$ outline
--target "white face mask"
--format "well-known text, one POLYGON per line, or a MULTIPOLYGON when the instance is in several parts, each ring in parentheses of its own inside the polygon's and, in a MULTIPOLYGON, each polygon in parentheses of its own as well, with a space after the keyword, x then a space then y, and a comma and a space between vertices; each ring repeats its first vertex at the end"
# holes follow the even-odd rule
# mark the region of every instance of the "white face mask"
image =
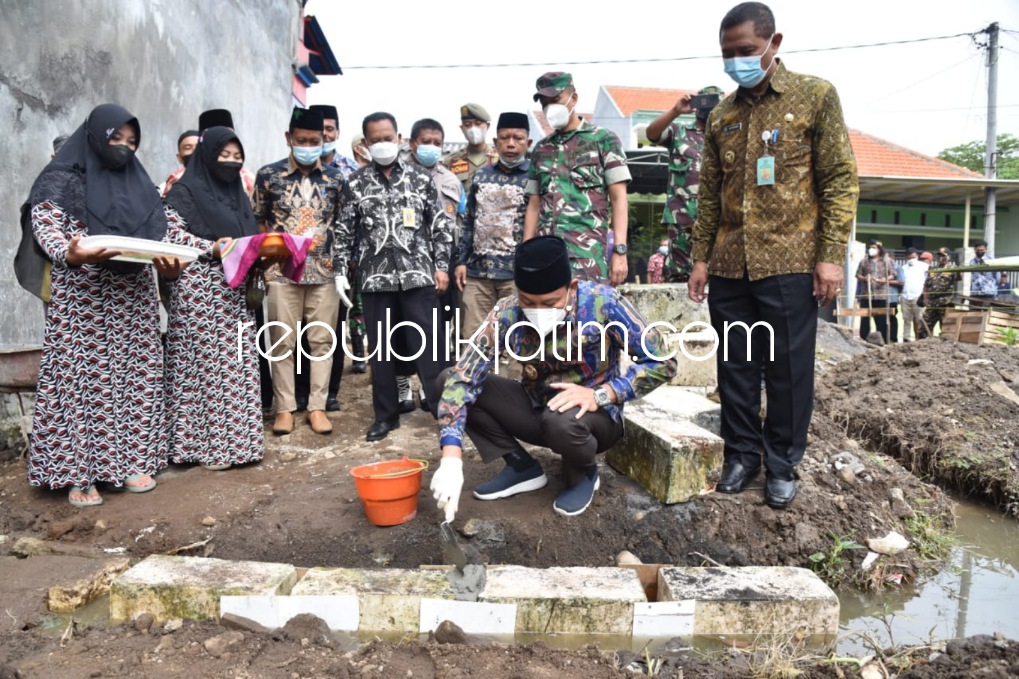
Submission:
POLYGON ((867 252, 869 256, 874 257, 872 256, 877 256, 878 252, 877 248, 869 248, 867 252))
POLYGON ((523 308, 522 311, 528 322, 536 328, 539 336, 544 337, 556 327, 564 321, 566 316, 566 310, 555 308, 523 308))
POLYGON ((567 125, 571 116, 572 112, 567 106, 553 102, 544 108, 544 114, 549 125, 556 130, 561 130, 567 125))
POLYGON ((510 168, 515 168, 523 164, 526 160, 526 155, 524 154, 519 155, 518 158, 510 159, 500 154, 500 161, 505 167, 510 168))
POLYGON ((395 142, 378 142, 373 144, 369 147, 369 151, 372 158, 375 162, 382 166, 390 166, 396 159, 399 152, 399 145, 395 142))
POLYGON ((484 142, 485 128, 480 126, 466 128, 465 135, 466 138, 471 145, 478 145, 484 142))

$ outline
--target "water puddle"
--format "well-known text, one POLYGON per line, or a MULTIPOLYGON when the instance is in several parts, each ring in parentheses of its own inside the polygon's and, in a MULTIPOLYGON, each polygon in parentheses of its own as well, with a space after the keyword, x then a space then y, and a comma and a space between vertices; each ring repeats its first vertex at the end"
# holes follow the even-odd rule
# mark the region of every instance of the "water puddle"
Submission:
POLYGON ((922 644, 932 639, 948 639, 1000 632, 1013 639, 1019 638, 1019 618, 1013 608, 1019 600, 1019 522, 1005 517, 989 508, 960 500, 956 508, 959 546, 954 549, 943 572, 918 587, 880 593, 844 592, 841 597, 840 653, 858 655, 872 652, 861 635, 870 635, 880 646, 922 644))
POLYGON ((60 613, 49 613, 40 619, 40 630, 49 635, 59 637, 65 633, 73 618, 76 626, 76 630, 80 631, 86 628, 104 628, 109 626, 110 610, 110 598, 108 594, 97 598, 72 612, 60 613))

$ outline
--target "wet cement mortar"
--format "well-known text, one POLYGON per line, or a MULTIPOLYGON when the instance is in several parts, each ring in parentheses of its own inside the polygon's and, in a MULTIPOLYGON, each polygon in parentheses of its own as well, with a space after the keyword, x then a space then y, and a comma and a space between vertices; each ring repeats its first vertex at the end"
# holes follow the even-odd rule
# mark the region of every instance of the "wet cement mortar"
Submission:
MULTIPOLYGON (((555 650, 542 645, 443 645, 413 641, 375 643, 354 652, 335 644, 296 641, 279 633, 251 633, 218 658, 205 649, 205 641, 225 631, 212 622, 188 623, 171 635, 142 633, 129 626, 82 630, 63 644, 37 627, 45 615, 44 588, 74 579, 72 571, 121 550, 133 559, 165 552, 318 566, 411 568, 443 562, 438 527, 441 517, 423 483, 416 519, 398 526, 377 529, 366 521, 349 472, 353 466, 409 455, 437 463, 434 422, 422 410, 401 417, 401 427, 380 443, 365 443, 363 430, 372 417, 368 376, 346 375, 342 386, 343 411, 330 414, 335 433, 324 437, 312 433, 301 415, 294 435, 268 438, 263 462, 219 473, 174 466, 159 476, 160 487, 144 496, 106 491, 104 505, 85 511, 70 508, 63 493, 27 488, 23 460, 7 460, 0 469, 0 561, 27 567, 3 569, 11 575, 0 578, 0 603, 10 614, 0 617, 0 676, 175 676, 186 671, 210 677, 397 677, 616 677, 641 668, 642 657, 609 649, 555 650), (23 536, 41 539, 58 553, 15 560, 11 547, 23 536)), ((1012 383, 1019 370, 1014 349, 955 344, 937 339, 896 347, 819 352, 816 407, 806 457, 799 468, 799 495, 789 510, 773 510, 763 503, 763 478, 737 497, 711 493, 688 503, 664 507, 634 483, 602 465, 602 486, 588 512, 567 520, 550 507, 560 488, 557 457, 535 449, 551 480, 545 489, 507 500, 481 503, 468 491, 498 471, 467 452, 465 491, 455 525, 470 562, 533 566, 611 566, 617 552, 628 549, 646 563, 698 566, 707 564, 812 566, 811 555, 828 550, 839 537, 863 543, 894 530, 912 539, 909 518, 921 513, 942 528, 952 524, 951 503, 935 483, 968 490, 936 460, 979 455, 984 469, 1001 470, 991 453, 1012 454, 1006 444, 1019 422, 1015 405, 989 389, 992 382, 1012 383), (937 448, 948 458, 909 452, 937 448)), ((844 573, 833 585, 876 589, 921 578, 930 570, 913 547, 893 558, 883 557, 866 574, 859 568, 867 550, 844 552, 844 573)), ((1016 664, 1019 653, 1010 641, 972 639, 972 645, 918 658, 913 673, 934 660, 957 665, 939 667, 955 676, 995 676, 1001 662, 1016 664)), ((761 657, 738 650, 711 657, 666 647, 659 676, 761 676, 761 657)), ((807 664, 807 676, 838 676, 831 667, 807 664)))

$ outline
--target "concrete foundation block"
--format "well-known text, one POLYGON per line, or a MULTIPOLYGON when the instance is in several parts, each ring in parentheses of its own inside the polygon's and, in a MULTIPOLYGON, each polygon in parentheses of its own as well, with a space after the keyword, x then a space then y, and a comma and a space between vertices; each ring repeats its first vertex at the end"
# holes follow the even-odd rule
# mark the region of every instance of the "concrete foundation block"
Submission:
POLYGON ((660 387, 643 399, 627 406, 624 412, 626 427, 624 438, 606 453, 606 460, 613 468, 641 484, 653 497, 666 504, 688 501, 712 490, 721 472, 724 446, 722 438, 694 422, 718 412, 718 405, 701 396, 677 387, 660 387))
POLYGON ((668 283, 651 285, 641 284, 623 284, 616 289, 650 322, 662 321, 670 323, 679 331, 687 324, 695 322, 710 323, 707 304, 698 304, 689 299, 687 283, 668 283))
POLYGON ((693 635, 773 635, 834 638, 838 631, 840 607, 838 597, 822 580, 809 570, 789 567, 744 567, 740 568, 665 568, 659 571, 659 601, 694 601, 693 635))
POLYGON ((195 619, 218 618, 220 609, 220 597, 226 595, 276 595, 289 593, 297 580, 296 570, 292 565, 244 561, 230 561, 206 558, 151 555, 116 579, 111 586, 111 621, 117 623, 131 620, 141 613, 151 613, 158 622, 173 619, 195 619))
POLYGON ((674 352, 677 363, 677 374, 670 380, 669 384, 677 386, 702 387, 714 387, 717 383, 717 373, 716 354, 718 346, 716 342, 717 335, 698 325, 698 331, 668 333, 664 335, 667 350, 666 355, 674 352))
POLYGON ((445 572, 407 569, 379 569, 311 568, 293 590, 292 595, 351 595, 357 597, 360 609, 359 631, 388 631, 418 633, 421 619, 421 603, 423 598, 455 600, 455 592, 448 580, 445 572))
POLYGON ((485 588, 480 597, 481 602, 517 604, 516 626, 517 633, 600 634, 629 635, 632 631, 634 604, 647 602, 637 574, 632 569, 571 567, 538 569, 515 566, 488 567, 485 588))

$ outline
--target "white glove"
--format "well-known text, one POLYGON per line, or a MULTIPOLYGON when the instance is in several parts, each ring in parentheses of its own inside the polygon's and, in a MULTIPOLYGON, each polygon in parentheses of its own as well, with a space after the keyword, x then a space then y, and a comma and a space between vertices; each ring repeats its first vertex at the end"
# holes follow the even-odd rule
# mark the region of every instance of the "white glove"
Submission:
POLYGON ((440 511, 445 510, 445 522, 452 522, 455 517, 462 488, 464 482, 462 458, 446 456, 441 459, 439 467, 433 475, 430 484, 430 489, 440 511))
POLYGON ((336 290, 342 302, 348 309, 353 306, 347 294, 350 290, 350 286, 346 276, 342 274, 336 274, 334 278, 336 290))

